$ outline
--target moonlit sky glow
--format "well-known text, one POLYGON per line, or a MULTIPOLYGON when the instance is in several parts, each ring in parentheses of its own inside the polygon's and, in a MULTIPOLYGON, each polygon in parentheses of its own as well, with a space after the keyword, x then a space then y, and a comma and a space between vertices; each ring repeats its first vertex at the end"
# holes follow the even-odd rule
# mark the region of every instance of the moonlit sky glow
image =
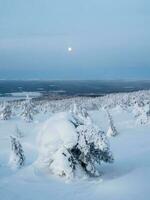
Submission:
POLYGON ((0 78, 13 79, 103 79, 150 79, 150 0, 78 0, 74 1, 70 0, 6 0, 0 0, 0 78))
POLYGON ((68 47, 68 51, 71 52, 72 51, 72 47, 68 47))

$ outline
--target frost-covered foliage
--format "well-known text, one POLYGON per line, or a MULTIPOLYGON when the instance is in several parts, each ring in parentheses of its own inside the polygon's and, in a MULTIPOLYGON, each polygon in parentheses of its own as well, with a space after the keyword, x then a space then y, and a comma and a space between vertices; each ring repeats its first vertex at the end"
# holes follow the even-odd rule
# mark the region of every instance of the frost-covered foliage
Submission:
POLYGON ((137 124, 143 125, 147 123, 148 122, 148 118, 146 108, 144 107, 147 107, 142 104, 144 103, 138 103, 136 101, 133 107, 133 113, 137 124))
POLYGON ((98 127, 89 120, 90 118, 86 110, 80 108, 79 111, 75 105, 73 111, 69 114, 61 113, 63 114, 57 114, 50 118, 44 125, 39 138, 39 154, 38 165, 45 168, 49 169, 53 173, 60 176, 64 176, 68 178, 71 178, 75 176, 79 176, 85 174, 92 176, 96 176, 100 175, 100 170, 98 166, 103 162, 112 162, 113 160, 112 154, 110 151, 108 141, 104 133, 105 132, 100 131, 98 127))
POLYGON ((72 109, 71 108, 72 119, 72 123, 74 123, 75 127, 80 126, 78 125, 91 124, 92 122, 92 121, 87 111, 84 107, 78 106, 76 106, 78 105, 74 103, 72 109))
POLYGON ((71 152, 75 159, 89 175, 96 176, 100 175, 99 171, 96 166, 101 164, 102 161, 107 162, 112 162, 113 160, 112 154, 111 153, 109 149, 109 145, 104 133, 105 132, 100 131, 98 127, 94 125, 90 124, 92 125, 79 125, 76 130, 77 132, 78 138, 77 143, 71 150, 71 152))
POLYGON ((37 113, 37 110, 36 110, 34 105, 31 99, 27 96, 25 101, 23 102, 22 106, 22 110, 21 115, 26 122, 31 122, 33 119, 33 115, 37 113))
POLYGON ((107 136, 109 137, 118 135, 118 132, 114 124, 114 122, 112 116, 108 110, 106 111, 108 116, 109 122, 109 127, 107 132, 107 136))
POLYGON ((73 104, 75 104, 79 107, 85 108, 89 111, 100 110, 103 108, 110 110, 118 106, 123 110, 127 112, 134 113, 134 116, 135 115, 137 107, 135 106, 136 104, 145 109, 149 101, 150 94, 150 90, 146 91, 140 91, 136 92, 124 93, 110 94, 93 98, 91 97, 77 97, 69 98, 58 100, 57 97, 50 99, 51 100, 44 98, 36 99, 36 102, 33 98, 32 100, 28 98, 24 101, 21 104, 21 101, 16 101, 9 103, 11 106, 14 116, 18 116, 18 115, 22 114, 24 119, 28 121, 32 121, 34 114, 39 113, 45 114, 48 113, 48 114, 62 112, 67 112, 71 109, 73 104), (30 107, 32 108, 31 110, 30 112, 30 107))
MULTIPOLYGON (((150 112, 148 107, 150 100, 150 90, 146 91, 141 91, 128 93, 124 93, 110 94, 93 98, 91 97, 75 97, 71 98, 61 99, 58 100, 56 95, 54 98, 50 98, 46 97, 37 99, 30 99, 28 96, 25 101, 21 101, 17 100, 15 101, 9 102, 12 112, 11 116, 14 118, 19 116, 21 115, 24 120, 28 122, 30 122, 37 117, 40 115, 36 115, 34 114, 38 114, 42 115, 49 116, 54 113, 63 112, 68 112, 73 111, 72 106, 74 103, 78 108, 78 109, 82 108, 80 112, 84 112, 85 107, 88 112, 91 111, 97 110, 101 111, 104 108, 110 111, 110 113, 113 108, 119 107, 124 111, 128 113, 131 113, 135 118, 135 122, 140 125, 144 125, 145 124, 150 123, 150 119, 149 115, 150 112)), ((4 106, 3 102, 2 101, 0 104, 0 112, 1 114, 4 106)), ((108 131, 111 132, 111 126, 108 131)), ((76 109, 75 107, 74 105, 74 109, 76 109)), ((86 112, 85 115, 87 114, 86 112)))
POLYGON ((12 113, 11 106, 10 105, 5 103, 3 108, 2 109, 0 113, 0 119, 3 120, 9 120, 11 117, 12 113))
POLYGON ((137 118, 144 113, 144 108, 142 104, 142 106, 136 102, 135 103, 133 107, 133 113, 135 118, 137 118))
POLYGON ((25 158, 23 149, 21 144, 19 140, 12 136, 10 137, 11 139, 11 152, 9 162, 10 167, 13 169, 22 168, 20 167, 24 166, 25 162, 25 158))

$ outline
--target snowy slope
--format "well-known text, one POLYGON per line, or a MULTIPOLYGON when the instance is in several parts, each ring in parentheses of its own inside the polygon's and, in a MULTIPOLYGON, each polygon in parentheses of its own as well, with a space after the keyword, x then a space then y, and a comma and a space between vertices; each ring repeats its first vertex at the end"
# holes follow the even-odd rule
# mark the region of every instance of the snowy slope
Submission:
MULTIPOLYGON (((13 119, 6 121, 0 121, 0 199, 5 200, 38 200, 61 199, 68 200, 72 199, 101 200, 142 200, 140 199, 149 200, 150 198, 150 136, 149 132, 150 128, 150 124, 141 125, 137 125, 132 113, 123 111, 120 107, 116 107, 110 110, 119 133, 117 137, 110 138, 111 149, 114 155, 115 161, 113 164, 103 164, 102 167, 103 175, 99 178, 95 178, 77 179, 68 181, 51 175, 43 174, 36 166, 35 162, 38 157, 38 149, 37 136, 43 124, 43 115, 38 114, 34 122, 30 123, 26 123, 20 119, 13 119), (21 141, 25 151, 26 159, 26 166, 19 170, 13 171, 7 166, 10 152, 10 141, 9 136, 13 134, 16 124, 23 131, 24 136, 21 141)), ((102 130, 107 131, 108 129, 108 121, 107 116, 104 110, 98 111, 91 111, 90 114, 93 120, 102 130)), ((49 118, 50 114, 46 116, 49 118)))

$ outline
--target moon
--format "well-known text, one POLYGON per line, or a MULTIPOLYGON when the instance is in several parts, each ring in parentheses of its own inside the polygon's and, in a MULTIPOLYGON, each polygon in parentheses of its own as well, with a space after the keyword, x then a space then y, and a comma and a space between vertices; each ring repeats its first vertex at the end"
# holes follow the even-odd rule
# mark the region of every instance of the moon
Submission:
POLYGON ((68 47, 68 52, 72 52, 72 47, 68 47))

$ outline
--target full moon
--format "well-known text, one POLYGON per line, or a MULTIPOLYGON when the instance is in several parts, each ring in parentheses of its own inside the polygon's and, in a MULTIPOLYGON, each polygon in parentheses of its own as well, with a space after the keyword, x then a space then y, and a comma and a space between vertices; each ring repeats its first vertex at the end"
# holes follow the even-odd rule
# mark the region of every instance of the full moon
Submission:
POLYGON ((68 47, 68 52, 71 52, 72 51, 72 47, 68 47))

